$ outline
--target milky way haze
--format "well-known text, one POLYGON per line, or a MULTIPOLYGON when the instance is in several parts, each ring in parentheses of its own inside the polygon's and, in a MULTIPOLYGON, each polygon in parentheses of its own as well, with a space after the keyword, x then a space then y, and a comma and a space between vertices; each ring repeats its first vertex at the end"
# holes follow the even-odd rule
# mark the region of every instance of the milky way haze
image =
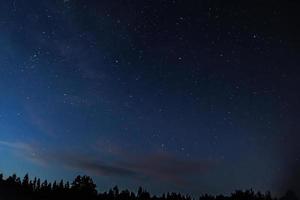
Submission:
POLYGON ((0 0, 0 89, 2 93, 0 100, 0 170, 7 176, 15 172, 22 177, 27 171, 32 177, 37 176, 43 179, 54 180, 62 178, 71 181, 76 174, 92 175, 101 191, 116 185, 134 190, 140 185, 156 194, 167 191, 176 191, 198 195, 202 193, 229 193, 236 189, 252 188, 263 191, 269 190, 278 194, 289 188, 300 191, 300 150, 299 146, 300 116, 299 71, 300 59, 300 18, 299 13, 300 5, 299 1, 263 1, 166 0, 0 0))

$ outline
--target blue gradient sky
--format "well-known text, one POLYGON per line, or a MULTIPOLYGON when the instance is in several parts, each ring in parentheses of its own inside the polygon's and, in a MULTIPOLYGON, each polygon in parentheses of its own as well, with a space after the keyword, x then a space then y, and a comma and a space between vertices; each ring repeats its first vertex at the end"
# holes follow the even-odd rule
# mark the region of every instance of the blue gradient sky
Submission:
POLYGON ((156 194, 165 191, 180 191, 193 194, 208 193, 229 193, 234 190, 250 188, 280 192, 290 187, 295 188, 297 184, 293 178, 300 175, 299 170, 291 170, 299 166, 299 149, 295 141, 299 140, 299 76, 299 45, 296 13, 297 3, 252 4, 243 2, 225 3, 218 1, 106 1, 60 0, 50 1, 0 0, 0 116, 0 169, 6 176, 15 172, 22 177, 27 171, 31 176, 52 180, 63 178, 70 181, 77 173, 92 175, 101 191, 118 184, 122 188, 136 189, 140 184, 156 194))

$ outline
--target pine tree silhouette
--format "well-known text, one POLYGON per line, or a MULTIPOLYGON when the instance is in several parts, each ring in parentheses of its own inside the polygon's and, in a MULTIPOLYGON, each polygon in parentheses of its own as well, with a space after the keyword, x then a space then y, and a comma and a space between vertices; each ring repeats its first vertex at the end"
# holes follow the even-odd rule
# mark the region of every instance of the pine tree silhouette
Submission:
MULTIPOLYGON (((35 177, 32 181, 27 173, 22 180, 14 174, 5 179, 0 172, 0 200, 51 200, 60 199, 83 200, 193 200, 190 196, 177 193, 171 193, 163 194, 160 196, 151 196, 150 193, 141 187, 138 188, 137 194, 128 190, 119 190, 118 185, 106 192, 101 193, 96 191, 96 185, 90 176, 77 176, 71 184, 62 180, 58 184, 57 180, 52 183, 44 180, 41 185, 41 180, 35 177)), ((229 196, 220 195, 216 196, 206 194, 199 197, 199 200, 277 200, 277 198, 272 197, 270 192, 263 193, 259 192, 255 192, 251 189, 246 191, 238 190, 234 192, 229 196)), ((295 192, 289 190, 278 200, 299 200, 295 192)))

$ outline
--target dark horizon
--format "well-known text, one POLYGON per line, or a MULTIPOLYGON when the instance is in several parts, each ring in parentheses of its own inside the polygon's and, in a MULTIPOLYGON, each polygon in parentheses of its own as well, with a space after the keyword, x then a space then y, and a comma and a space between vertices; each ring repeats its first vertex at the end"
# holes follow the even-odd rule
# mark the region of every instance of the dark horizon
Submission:
POLYGON ((244 199, 253 200, 299 200, 296 194, 293 190, 288 190, 280 196, 275 196, 270 193, 270 191, 256 191, 252 189, 237 189, 227 194, 213 194, 203 193, 199 196, 194 196, 190 194, 184 194, 179 192, 167 191, 161 194, 152 194, 145 188, 139 186, 136 191, 130 191, 127 189, 121 189, 116 185, 105 191, 99 190, 91 177, 86 175, 77 175, 72 182, 66 181, 62 179, 51 182, 46 180, 42 180, 38 177, 30 178, 29 174, 26 174, 22 179, 15 174, 10 175, 6 179, 1 172, 0 175, 0 197, 4 199, 58 199, 66 199, 70 198, 75 199, 80 199, 119 200, 133 200, 137 199, 142 200, 198 200, 246 200, 244 199))
POLYGON ((0 168, 5 175, 17 174, 43 178, 52 181, 59 179, 71 180, 79 174, 89 174, 102 189, 108 189, 114 185, 132 190, 140 185, 146 188, 154 195, 169 191, 198 195, 204 192, 212 194, 226 194, 238 189, 252 188, 258 191, 268 191, 279 196, 288 190, 300 191, 300 105, 300 67, 300 1, 267 1, 181 0, 0 0, 0 89, 2 93, 0 100, 0 168))

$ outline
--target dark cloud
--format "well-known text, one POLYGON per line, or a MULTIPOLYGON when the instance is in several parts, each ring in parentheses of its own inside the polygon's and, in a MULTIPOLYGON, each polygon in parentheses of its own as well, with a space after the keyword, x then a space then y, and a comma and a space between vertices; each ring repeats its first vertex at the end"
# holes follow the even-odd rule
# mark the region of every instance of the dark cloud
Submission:
POLYGON ((183 159, 178 159, 171 155, 163 153, 157 153, 140 156, 133 156, 126 153, 120 156, 113 162, 109 163, 84 156, 77 156, 77 157, 65 155, 58 160, 68 167, 84 170, 87 173, 91 173, 98 176, 121 177, 126 177, 138 180, 152 180, 168 182, 178 186, 186 186, 191 184, 191 178, 209 172, 211 168, 213 168, 216 163, 212 161, 203 161, 183 159))
MULTIPOLYGON (((41 151, 41 149, 36 146, 24 143, 13 143, 2 141, 0 141, 0 145, 14 150, 28 159, 36 163, 46 165, 61 165, 68 168, 79 170, 81 170, 88 174, 92 174, 98 176, 103 176, 123 178, 131 178, 137 180, 152 180, 169 182, 179 186, 185 186, 190 184, 191 178, 208 172, 216 163, 212 161, 205 161, 182 159, 175 158, 174 156, 161 152, 154 153, 146 155, 134 155, 127 152, 119 153, 117 158, 110 162, 104 162, 103 160, 99 160, 94 157, 80 154, 75 155, 71 153, 63 152, 49 152, 41 151)), ((114 156, 107 152, 106 152, 108 156, 114 156)))
POLYGON ((117 165, 112 165, 95 160, 91 159, 83 159, 72 157, 74 158, 69 157, 65 159, 63 159, 64 164, 70 167, 81 169, 87 172, 92 173, 99 176, 108 176, 127 177, 137 177, 137 173, 134 171, 130 169, 125 168, 116 166, 117 165))
POLYGON ((194 160, 182 159, 175 158, 174 156, 161 152, 159 152, 154 154, 150 154, 146 156, 141 156, 137 158, 133 159, 126 163, 124 165, 148 176, 157 179, 161 181, 165 181, 173 183, 177 185, 186 185, 190 183, 190 178, 194 176, 198 176, 206 173, 212 168, 213 168, 216 163, 212 161, 205 160, 205 161, 194 160))
POLYGON ((27 159, 34 162, 45 165, 55 164, 59 164, 69 168, 75 169, 79 169, 84 171, 87 173, 92 173, 99 176, 107 176, 128 177, 133 177, 137 176, 137 173, 129 169, 117 166, 113 164, 108 164, 83 155, 78 154, 76 156, 69 153, 51 152, 47 152, 36 146, 30 144, 19 142, 14 142, 0 141, 0 147, 8 148, 8 149, 12 150, 18 154, 23 156, 27 159))

